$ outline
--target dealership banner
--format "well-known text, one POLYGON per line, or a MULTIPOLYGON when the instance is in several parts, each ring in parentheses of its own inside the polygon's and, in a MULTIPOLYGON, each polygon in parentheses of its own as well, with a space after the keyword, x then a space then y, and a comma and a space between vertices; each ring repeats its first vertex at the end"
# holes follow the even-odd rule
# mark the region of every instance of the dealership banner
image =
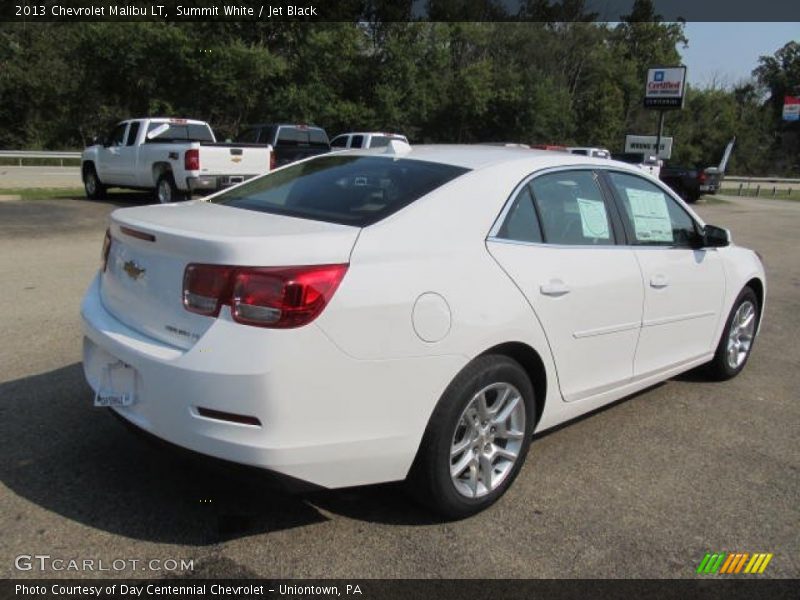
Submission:
POLYGON ((635 598, 650 598, 750 600, 754 598, 787 599, 797 597, 798 580, 767 579, 760 575, 713 574, 704 572, 692 579, 648 580, 595 579, 571 580, 458 579, 336 580, 181 579, 139 580, 5 580, 0 583, 0 599, 33 598, 40 600, 99 598, 109 599, 134 598, 159 599, 286 599, 340 600, 346 598, 357 600, 466 600, 472 598, 491 600, 529 600, 539 598, 550 600, 584 600, 592 598, 628 600, 635 598))
POLYGON ((784 121, 800 121, 800 97, 797 97, 786 95, 784 101, 782 117, 784 121))
POLYGON ((648 69, 646 82, 644 102, 645 108, 668 109, 681 109, 683 105, 685 94, 686 66, 675 66, 673 67, 656 67, 648 69))
MULTIPOLYGON (((141 21, 197 22, 230 21, 259 22, 322 21, 534 21, 542 22, 571 21, 620 22, 630 14, 633 1, 585 0, 578 2, 555 0, 532 2, 528 0, 483 0, 467 2, 430 2, 418 0, 276 0, 109 0, 4 0, 0 4, 0 21, 32 22, 141 21)), ((653 12, 659 21, 800 22, 800 2, 783 0, 702 0, 652 0, 653 12)))

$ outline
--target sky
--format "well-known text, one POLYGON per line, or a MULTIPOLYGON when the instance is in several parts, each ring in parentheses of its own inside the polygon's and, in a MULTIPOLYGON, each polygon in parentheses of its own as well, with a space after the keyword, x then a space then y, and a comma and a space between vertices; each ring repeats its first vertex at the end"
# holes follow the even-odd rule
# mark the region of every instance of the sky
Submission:
POLYGON ((800 22, 775 23, 713 22, 690 22, 685 25, 685 34, 689 41, 688 48, 677 47, 683 58, 683 64, 687 66, 687 76, 689 83, 696 86, 705 87, 716 80, 718 85, 732 85, 751 76, 751 72, 758 64, 758 58, 762 55, 771 55, 788 42, 793 40, 800 42, 800 22))

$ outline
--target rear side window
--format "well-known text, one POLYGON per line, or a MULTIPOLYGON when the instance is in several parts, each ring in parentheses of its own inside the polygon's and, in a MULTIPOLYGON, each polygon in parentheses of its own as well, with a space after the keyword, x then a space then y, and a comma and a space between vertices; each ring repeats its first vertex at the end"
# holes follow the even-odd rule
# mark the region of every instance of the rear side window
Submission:
POLYGON ((611 224, 603 195, 592 171, 566 171, 543 175, 532 180, 530 184, 541 221, 545 243, 568 245, 610 245, 615 243, 611 224))
POLYGON ((133 121, 130 125, 128 133, 126 145, 131 146, 135 144, 136 140, 140 127, 140 121, 133 121))
POLYGON ((363 227, 381 220, 468 171, 469 169, 448 165, 423 161, 385 157, 327 155, 316 159, 292 165, 246 183, 209 200, 214 203, 250 210, 363 227))
POLYGON ((538 219, 529 185, 526 184, 517 195, 497 235, 499 238, 517 241, 538 243, 543 241, 538 219))

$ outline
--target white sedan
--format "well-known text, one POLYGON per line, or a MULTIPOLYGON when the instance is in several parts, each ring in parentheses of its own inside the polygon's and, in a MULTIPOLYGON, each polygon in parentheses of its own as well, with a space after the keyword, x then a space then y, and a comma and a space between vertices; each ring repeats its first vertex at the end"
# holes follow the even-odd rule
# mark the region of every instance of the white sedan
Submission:
POLYGON ((112 213, 100 270, 83 300, 84 368, 98 406, 109 406, 130 423, 172 443, 211 456, 260 467, 328 488, 406 480, 409 491, 449 518, 461 518, 491 505, 513 484, 535 434, 702 364, 717 380, 736 376, 746 364, 763 315, 766 286, 763 266, 755 252, 732 244, 727 231, 705 223, 664 185, 628 164, 561 153, 489 146, 411 146, 393 141, 385 150, 333 153, 293 164, 200 201, 119 209, 112 213))

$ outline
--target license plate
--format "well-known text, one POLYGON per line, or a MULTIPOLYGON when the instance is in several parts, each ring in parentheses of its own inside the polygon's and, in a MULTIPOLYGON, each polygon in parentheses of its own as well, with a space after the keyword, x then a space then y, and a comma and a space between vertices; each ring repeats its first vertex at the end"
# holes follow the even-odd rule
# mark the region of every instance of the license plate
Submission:
POLYGON ((108 407, 131 406, 136 400, 136 372, 134 368, 121 361, 116 361, 103 366, 100 383, 95 394, 94 401, 94 407, 108 407))

